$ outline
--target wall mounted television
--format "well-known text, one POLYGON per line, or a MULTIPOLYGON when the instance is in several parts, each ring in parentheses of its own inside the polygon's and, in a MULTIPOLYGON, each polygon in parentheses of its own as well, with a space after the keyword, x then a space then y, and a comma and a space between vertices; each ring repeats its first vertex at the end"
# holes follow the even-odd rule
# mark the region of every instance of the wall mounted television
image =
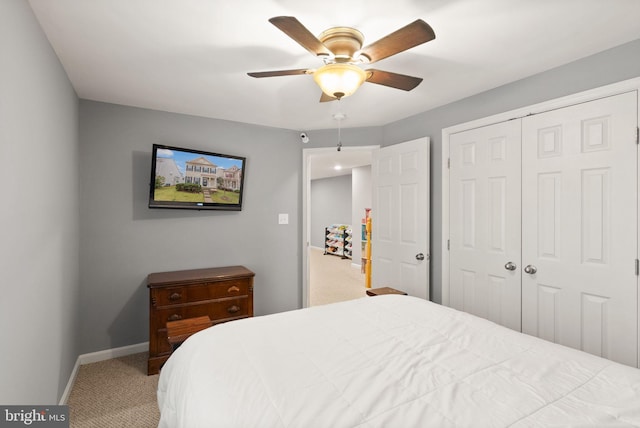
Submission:
POLYGON ((206 210, 221 210, 240 211, 242 207, 246 161, 244 157, 215 153, 199 150, 154 144, 152 152, 152 163, 149 202, 149 208, 164 208, 206 210))

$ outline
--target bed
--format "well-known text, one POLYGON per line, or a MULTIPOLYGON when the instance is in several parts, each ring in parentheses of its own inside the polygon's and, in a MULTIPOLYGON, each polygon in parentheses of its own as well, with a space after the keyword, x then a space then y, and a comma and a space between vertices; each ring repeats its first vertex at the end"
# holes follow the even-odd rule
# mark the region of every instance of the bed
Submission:
POLYGON ((233 427, 439 427, 545 427, 568 426, 621 427, 640 426, 640 370, 513 331, 472 315, 409 296, 387 295, 355 300, 231 322, 214 326, 195 334, 176 350, 161 371, 158 388, 158 402, 161 413, 160 428, 233 427))

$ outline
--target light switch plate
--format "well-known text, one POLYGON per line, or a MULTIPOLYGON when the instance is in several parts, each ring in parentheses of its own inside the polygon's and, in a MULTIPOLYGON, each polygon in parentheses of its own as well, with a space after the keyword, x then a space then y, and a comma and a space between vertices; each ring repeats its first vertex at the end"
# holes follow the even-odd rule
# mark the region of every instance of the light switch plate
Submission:
POLYGON ((288 214, 284 213, 280 213, 278 217, 278 224, 287 224, 289 223, 288 214))

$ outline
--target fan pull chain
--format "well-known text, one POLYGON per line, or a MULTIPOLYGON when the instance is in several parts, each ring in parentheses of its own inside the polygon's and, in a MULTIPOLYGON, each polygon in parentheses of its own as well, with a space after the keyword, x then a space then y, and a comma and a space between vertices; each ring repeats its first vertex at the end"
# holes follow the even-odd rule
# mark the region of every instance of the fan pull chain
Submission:
POLYGON ((341 151, 342 144, 341 137, 341 121, 342 120, 338 119, 338 140, 337 151, 341 151))
POLYGON ((342 144, 341 135, 341 120, 345 118, 346 116, 345 114, 341 113, 337 113, 333 115, 334 119, 338 121, 338 138, 337 151, 341 151, 342 144))

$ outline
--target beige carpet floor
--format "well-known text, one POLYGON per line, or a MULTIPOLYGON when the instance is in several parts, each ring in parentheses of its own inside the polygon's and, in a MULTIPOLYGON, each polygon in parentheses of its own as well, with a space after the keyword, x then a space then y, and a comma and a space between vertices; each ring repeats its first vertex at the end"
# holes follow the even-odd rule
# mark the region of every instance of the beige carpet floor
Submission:
MULTIPOLYGON (((157 427, 159 416, 156 398, 158 375, 146 376, 147 352, 80 366, 77 376, 68 401, 70 412, 70 428, 146 428, 157 427)), ((310 302, 312 306, 353 299, 365 296, 364 276, 358 268, 352 266, 351 260, 323 254, 323 250, 312 248, 310 258, 310 302)))
POLYGON ((324 255, 322 249, 312 247, 310 250, 310 280, 309 289, 310 305, 314 306, 365 297, 365 275, 361 271, 359 267, 353 267, 351 259, 345 259, 332 255, 324 255))
POLYGON ((146 376, 146 367, 148 354, 146 352, 80 366, 77 376, 68 401, 70 416, 70 428, 145 428, 157 427, 159 420, 159 412, 156 399, 156 392, 159 375, 146 376))

